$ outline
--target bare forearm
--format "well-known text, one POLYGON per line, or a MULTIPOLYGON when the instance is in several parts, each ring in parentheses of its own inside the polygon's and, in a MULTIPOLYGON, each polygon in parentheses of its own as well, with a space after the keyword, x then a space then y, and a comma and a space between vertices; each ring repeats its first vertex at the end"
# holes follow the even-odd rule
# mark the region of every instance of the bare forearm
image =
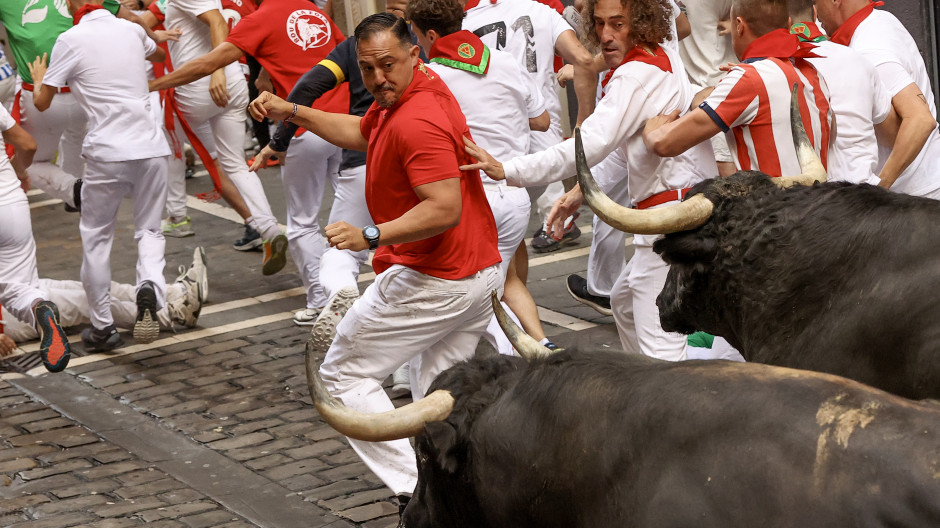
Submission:
POLYGON ((923 118, 919 116, 913 119, 909 118, 902 121, 898 130, 894 146, 879 175, 881 179, 880 187, 890 188, 900 175, 914 160, 920 152, 933 130, 938 124, 928 116, 923 118))
POLYGON ((455 204, 450 200, 441 200, 430 198, 422 201, 397 219, 377 226, 381 232, 380 245, 386 245, 413 242, 433 237, 457 225, 460 220, 461 204, 458 199, 455 204))
POLYGON ((574 65, 574 85, 577 98, 578 108, 578 113, 577 120, 578 124, 582 123, 594 110, 596 99, 598 76, 593 67, 586 67, 574 65))
POLYGON ((156 79, 150 82, 150 91, 162 90, 187 84, 211 74, 215 71, 221 69, 214 62, 208 59, 209 54, 195 59, 169 74, 156 79))
POLYGON ((352 115, 326 112, 299 105, 297 114, 291 121, 301 127, 313 132, 330 143, 345 149, 364 151, 368 149, 368 140, 362 136, 359 126, 362 117, 352 115))

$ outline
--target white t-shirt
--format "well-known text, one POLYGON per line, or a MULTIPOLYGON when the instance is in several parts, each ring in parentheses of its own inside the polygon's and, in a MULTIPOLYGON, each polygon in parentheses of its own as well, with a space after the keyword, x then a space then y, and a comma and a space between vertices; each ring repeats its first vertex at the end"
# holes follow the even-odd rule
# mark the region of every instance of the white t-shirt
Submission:
MULTIPOLYGON (((668 72, 653 65, 632 60, 618 67, 606 87, 604 96, 597 105, 595 111, 581 124, 581 134, 587 161, 590 166, 595 166, 615 150, 628 162, 629 194, 633 205, 660 192, 687 188, 702 180, 717 176, 717 168, 709 143, 702 143, 675 157, 660 157, 649 151, 644 143, 642 135, 646 121, 652 117, 677 111, 687 113, 693 97, 692 88, 684 71, 673 68, 673 72, 668 72)), ((574 139, 569 139, 544 151, 506 161, 503 165, 507 180, 511 185, 530 186, 558 181, 576 174, 574 139)), ((677 53, 662 47, 672 65, 680 64, 677 53)))
MULTIPOLYGON (((882 10, 875 9, 855 30, 849 45, 874 65, 891 98, 912 83, 916 83, 927 101, 931 115, 936 116, 936 107, 930 82, 924 62, 912 37, 894 15, 882 10)), ((928 167, 940 156, 940 133, 936 127, 918 156, 890 188, 895 191, 918 195, 940 188, 940 175, 928 167)), ((879 148, 880 162, 877 170, 880 171, 890 152, 890 148, 879 148)))
POLYGON ((692 0, 686 2, 686 12, 691 28, 691 34, 679 42, 679 51, 691 82, 698 87, 714 86, 725 74, 718 69, 720 65, 730 62, 735 63, 739 62, 732 49, 730 36, 719 36, 717 27, 718 21, 727 17, 730 12, 731 0, 692 0))
MULTIPOLYGON (((0 158, 0 206, 27 200, 25 193, 21 190, 20 183, 8 158, 4 153, 0 158)), ((4 132, 16 125, 15 121, 7 110, 0 104, 0 131, 4 132)), ((3 141, 0 137, 0 152, 5 146, 3 141)))
POLYGON ((156 46, 139 25, 115 17, 105 10, 95 10, 85 15, 79 24, 62 33, 57 39, 51 54, 49 68, 42 83, 54 87, 62 87, 67 84, 88 118, 88 130, 83 142, 83 156, 90 159, 109 162, 135 160, 169 155, 170 151, 163 133, 155 124, 151 116, 151 103, 144 58, 156 52, 156 46))
POLYGON ((891 101, 884 86, 871 65, 852 49, 826 40, 816 43, 817 47, 814 52, 821 57, 808 59, 826 81, 830 95, 830 107, 835 116, 834 139, 829 149, 828 166, 828 180, 878 184, 878 147, 873 126, 884 121, 891 110, 891 101))
POLYGON ((561 105, 556 89, 557 85, 554 69, 555 43, 565 31, 574 31, 561 15, 550 7, 533 0, 480 0, 478 4, 468 9, 461 27, 478 35, 484 43, 492 49, 507 51, 519 60, 522 69, 530 75, 540 87, 552 123, 548 132, 531 132, 530 152, 537 152, 561 141, 561 105))
MULTIPOLYGON (((213 49, 209 27, 197 18, 201 14, 214 10, 222 11, 221 0, 169 0, 166 9, 165 28, 180 28, 182 32, 178 41, 169 41, 169 49, 174 68, 178 69, 189 61, 207 54, 213 49)), ((186 98, 187 94, 208 93, 210 76, 206 76, 191 83, 177 88, 176 93, 186 98)), ((244 79, 238 62, 234 62, 223 68, 229 83, 238 78, 244 79)))
MULTIPOLYGON (((489 67, 485 76, 431 61, 431 67, 447 85, 457 100, 465 116, 474 141, 498 160, 504 160, 527 154, 529 146, 529 118, 539 117, 546 109, 541 93, 530 77, 522 72, 513 56, 505 52, 490 49, 489 67)), ((484 182, 497 183, 487 177, 481 172, 484 182)))

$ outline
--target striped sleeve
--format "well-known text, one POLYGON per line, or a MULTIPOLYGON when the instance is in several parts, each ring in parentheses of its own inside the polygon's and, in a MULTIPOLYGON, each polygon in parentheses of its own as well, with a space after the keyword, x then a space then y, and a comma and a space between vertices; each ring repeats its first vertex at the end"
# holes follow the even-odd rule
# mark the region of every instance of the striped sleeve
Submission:
POLYGON ((739 65, 720 81, 714 90, 700 107, 704 110, 721 129, 726 132, 731 128, 748 124, 756 118, 758 111, 759 94, 763 86, 758 73, 749 65, 739 65))

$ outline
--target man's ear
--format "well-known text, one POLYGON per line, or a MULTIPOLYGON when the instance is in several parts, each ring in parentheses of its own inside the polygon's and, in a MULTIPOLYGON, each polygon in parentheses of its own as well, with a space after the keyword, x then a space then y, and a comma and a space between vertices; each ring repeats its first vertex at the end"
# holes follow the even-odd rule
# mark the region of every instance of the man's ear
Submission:
POLYGON ((749 29, 745 20, 738 15, 735 19, 735 30, 737 37, 741 38, 745 35, 745 31, 749 29))

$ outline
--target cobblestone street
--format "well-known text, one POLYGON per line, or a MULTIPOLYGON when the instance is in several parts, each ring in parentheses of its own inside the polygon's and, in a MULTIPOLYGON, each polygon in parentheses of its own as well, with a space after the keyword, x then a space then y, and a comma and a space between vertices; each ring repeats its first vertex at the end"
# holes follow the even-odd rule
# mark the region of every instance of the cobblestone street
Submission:
MULTIPOLYGON (((202 170, 188 185, 195 238, 167 239, 165 277, 172 282, 178 265, 188 265, 195 246, 204 246, 208 255, 210 302, 204 306, 197 328, 163 333, 153 344, 137 345, 125 331, 126 346, 111 354, 83 354, 78 328, 69 329, 74 355, 65 372, 49 375, 36 359, 37 342, 20 343, 22 352, 0 366, 0 526, 23 528, 85 526, 108 527, 147 525, 158 527, 349 527, 384 528, 397 526, 397 506, 388 489, 366 469, 343 437, 322 422, 311 404, 304 374, 304 346, 310 328, 293 325, 291 313, 303 307, 303 288, 292 262, 275 276, 261 276, 261 253, 233 251, 231 244, 242 232, 240 220, 226 205, 201 203, 192 196, 210 189, 211 183, 202 170)), ((577 343, 582 347, 620 347, 612 321, 571 299, 564 286, 569 273, 584 273, 591 236, 590 211, 583 210, 578 222, 583 236, 555 253, 531 254, 529 282, 548 334, 561 346, 577 343)), ((78 218, 38 191, 30 195, 40 277, 78 280, 81 259, 78 218)), ((121 209, 112 257, 113 281, 134 282, 136 250, 133 240, 130 202, 121 209)), ((262 179, 277 218, 284 222, 284 199, 276 169, 264 169, 262 179)), ((375 275, 365 267, 359 281, 363 289, 375 275)), ((326 197, 321 217, 325 226, 331 197, 326 197)))

